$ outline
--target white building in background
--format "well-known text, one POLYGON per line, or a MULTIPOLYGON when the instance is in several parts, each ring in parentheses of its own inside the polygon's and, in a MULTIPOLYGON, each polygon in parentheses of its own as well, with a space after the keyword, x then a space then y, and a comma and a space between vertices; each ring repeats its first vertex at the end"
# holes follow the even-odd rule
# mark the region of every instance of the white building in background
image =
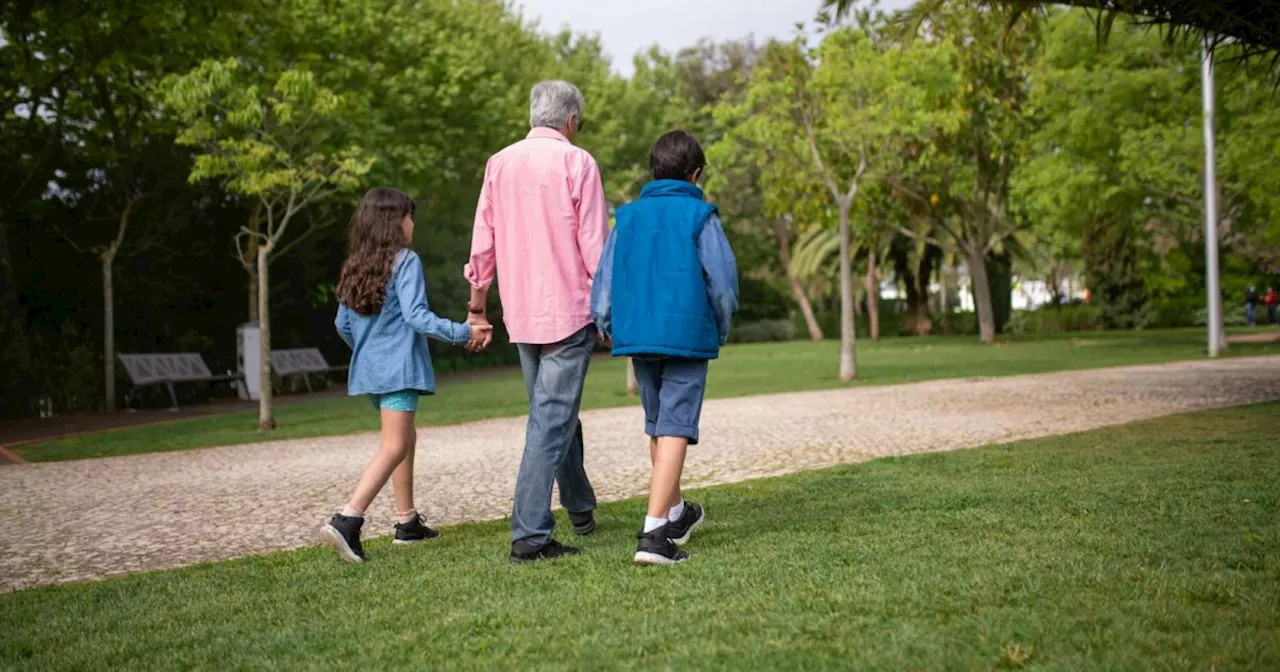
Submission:
MULTIPOLYGON (((1014 274, 1012 285, 1012 310, 1035 310, 1050 304, 1054 298, 1053 288, 1044 280, 1025 280, 1014 274)), ((959 274, 959 302, 958 311, 963 312, 976 312, 976 304, 970 287, 971 279, 967 271, 962 268, 959 274)), ((1059 289, 1062 295, 1071 300, 1084 300, 1086 295, 1084 289, 1075 283, 1065 282, 1059 289)), ((930 292, 941 292, 941 287, 935 283, 930 288, 930 292)))
MULTIPOLYGON (((1024 280, 1015 275, 1013 279, 1012 294, 1012 309, 1021 311, 1026 310, 1035 310, 1050 304, 1053 300, 1052 286, 1042 280, 1024 280)), ((948 306, 952 312, 976 312, 975 301, 970 288, 970 278, 966 270, 961 267, 959 274, 959 304, 948 306)), ((906 296, 900 289, 896 282, 881 281, 881 298, 887 300, 905 300, 906 296)), ((1074 283, 1064 283, 1060 289, 1062 294, 1072 299, 1085 299, 1085 292, 1074 283)), ((930 296, 936 297, 942 290, 941 284, 934 282, 929 285, 930 296)))

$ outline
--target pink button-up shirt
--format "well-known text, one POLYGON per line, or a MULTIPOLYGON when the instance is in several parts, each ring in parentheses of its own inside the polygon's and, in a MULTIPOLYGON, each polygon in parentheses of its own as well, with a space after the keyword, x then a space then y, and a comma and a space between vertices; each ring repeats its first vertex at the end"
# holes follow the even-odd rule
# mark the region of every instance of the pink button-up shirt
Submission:
POLYGON ((470 260, 464 270, 465 278, 476 288, 488 287, 496 274, 500 276, 499 288, 505 325, 513 343, 548 344, 560 342, 591 323, 589 304, 592 283, 608 231, 608 215, 598 166, 591 154, 573 145, 558 131, 537 127, 524 139, 495 154, 488 162, 475 219, 470 260))

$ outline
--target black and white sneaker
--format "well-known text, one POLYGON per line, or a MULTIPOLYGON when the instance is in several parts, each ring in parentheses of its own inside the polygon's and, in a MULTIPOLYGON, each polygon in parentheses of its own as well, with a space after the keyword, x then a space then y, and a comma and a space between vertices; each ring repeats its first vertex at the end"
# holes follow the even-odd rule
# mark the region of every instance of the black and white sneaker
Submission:
POLYGON ((360 517, 349 517, 337 514, 322 529, 322 536, 335 547, 341 559, 347 562, 358 564, 364 562, 364 553, 360 536, 364 519, 360 517))
POLYGON ((641 533, 638 537, 637 549, 634 558, 635 564, 648 565, 672 565, 680 563, 688 559, 690 554, 681 550, 669 537, 668 524, 646 533, 641 533))
POLYGON ((522 541, 513 542, 509 560, 510 564, 523 564, 535 562, 541 560, 552 559, 580 554, 579 548, 563 545, 553 539, 542 545, 535 545, 522 541))
POLYGON ((426 526, 423 515, 419 514, 407 523, 396 523, 393 544, 412 544, 436 538, 440 536, 438 531, 426 526))
POLYGON ((684 511, 678 520, 667 524, 666 528, 668 536, 675 544, 682 545, 688 542, 693 531, 703 524, 705 517, 705 510, 700 504, 693 502, 686 502, 684 511))

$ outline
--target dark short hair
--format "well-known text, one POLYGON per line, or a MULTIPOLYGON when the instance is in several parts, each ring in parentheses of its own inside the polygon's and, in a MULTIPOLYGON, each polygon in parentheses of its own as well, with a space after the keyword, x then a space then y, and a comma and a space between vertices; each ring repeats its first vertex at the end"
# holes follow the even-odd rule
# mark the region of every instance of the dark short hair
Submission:
POLYGON ((659 180, 664 179, 688 180, 696 170, 705 169, 706 161, 704 151, 696 138, 691 134, 677 129, 663 135, 653 144, 650 155, 650 165, 652 177, 659 180))

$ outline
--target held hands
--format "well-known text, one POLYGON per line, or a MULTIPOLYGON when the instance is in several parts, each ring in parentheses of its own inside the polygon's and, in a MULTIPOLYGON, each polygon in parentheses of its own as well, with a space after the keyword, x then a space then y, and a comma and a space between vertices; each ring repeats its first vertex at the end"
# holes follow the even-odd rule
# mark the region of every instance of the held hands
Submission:
POLYGON ((468 351, 475 353, 479 353, 485 349, 491 344, 493 337, 493 327, 488 321, 485 315, 472 313, 468 317, 466 322, 471 328, 471 336, 465 346, 468 351))

